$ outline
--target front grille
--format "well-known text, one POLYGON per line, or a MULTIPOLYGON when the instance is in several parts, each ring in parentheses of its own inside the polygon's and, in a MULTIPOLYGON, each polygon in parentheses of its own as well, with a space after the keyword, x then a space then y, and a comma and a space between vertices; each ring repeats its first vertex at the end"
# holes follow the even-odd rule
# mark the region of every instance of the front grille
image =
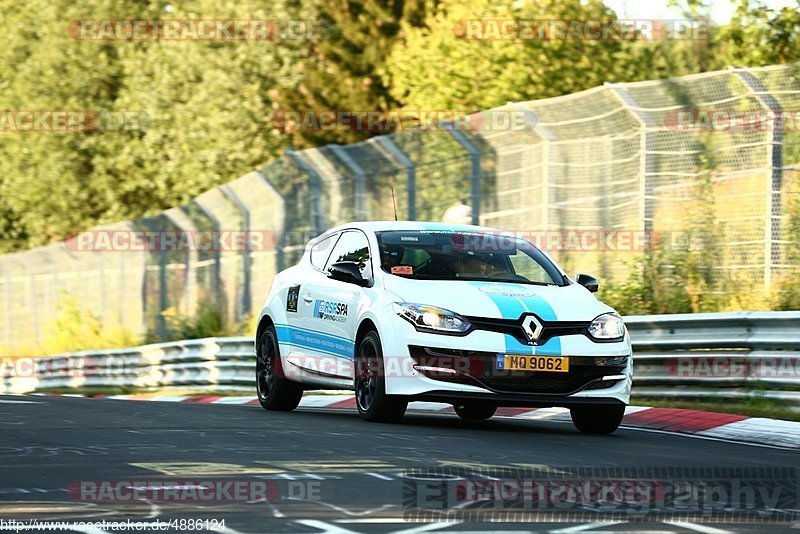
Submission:
POLYGON ((446 349, 415 346, 409 346, 410 355, 418 364, 431 367, 442 367, 458 371, 456 375, 432 371, 421 371, 424 375, 437 380, 465 384, 476 385, 500 393, 515 393, 570 394, 585 388, 591 383, 607 375, 618 374, 626 368, 627 358, 607 357, 570 356, 570 369, 567 373, 527 371, 504 371, 496 369, 497 353, 446 349))
MULTIPOLYGON (((511 335, 524 344, 528 344, 529 341, 521 325, 521 318, 515 319, 500 319, 466 316, 464 317, 472 323, 474 329, 479 330, 483 330, 502 333, 511 335)), ((540 320, 542 327, 542 331, 537 342, 538 345, 543 345, 550 339, 557 336, 576 335, 584 335, 588 333, 588 328, 591 323, 590 321, 544 321, 540 320)))

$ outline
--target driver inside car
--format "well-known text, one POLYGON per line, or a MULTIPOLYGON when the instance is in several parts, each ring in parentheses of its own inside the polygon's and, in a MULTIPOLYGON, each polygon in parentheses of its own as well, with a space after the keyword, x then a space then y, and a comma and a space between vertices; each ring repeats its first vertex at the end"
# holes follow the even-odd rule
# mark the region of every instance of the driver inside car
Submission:
POLYGON ((391 272, 391 268, 401 264, 404 254, 404 247, 398 245, 386 244, 381 251, 381 266, 384 271, 391 272))

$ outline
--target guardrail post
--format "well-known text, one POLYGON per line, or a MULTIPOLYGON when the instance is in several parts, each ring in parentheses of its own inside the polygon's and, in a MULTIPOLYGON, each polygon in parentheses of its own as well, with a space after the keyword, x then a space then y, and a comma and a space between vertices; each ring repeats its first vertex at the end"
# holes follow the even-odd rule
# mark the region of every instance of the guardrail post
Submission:
POLYGON ((771 126, 768 130, 768 160, 770 164, 770 189, 767 199, 768 222, 765 226, 765 240, 764 283, 767 288, 771 285, 773 265, 781 264, 781 250, 780 246, 781 232, 781 197, 783 162, 782 154, 783 144, 783 129, 782 114, 783 110, 776 98, 769 93, 763 82, 746 69, 735 69, 734 71, 749 89, 752 95, 768 110, 774 114, 771 121, 771 126))
MULTIPOLYGON (((238 320, 250 314, 252 307, 252 296, 251 292, 252 276, 252 262, 250 246, 251 241, 250 236, 247 236, 247 244, 242 251, 242 294, 238 309, 239 313, 236 319, 238 320)), ((242 217, 242 228, 247 234, 251 229, 251 214, 249 209, 230 186, 226 184, 220 186, 220 190, 227 199, 238 208, 242 217)))
POLYGON ((407 219, 412 221, 416 219, 417 215, 416 210, 416 165, 392 140, 390 135, 371 138, 369 141, 375 143, 377 148, 390 159, 405 167, 407 175, 407 219))
POLYGON ((327 146, 348 168, 355 176, 355 191, 354 216, 357 221, 366 221, 368 217, 366 206, 366 175, 362 167, 355 162, 347 152, 345 148, 338 144, 332 144, 327 146))
POLYGON ((315 235, 319 235, 326 229, 321 202, 321 178, 303 159, 301 154, 291 149, 286 149, 285 154, 309 177, 310 209, 310 226, 315 235))
POLYGON ((470 188, 471 192, 472 213, 471 224, 476 225, 480 224, 481 183, 481 152, 469 138, 461 132, 454 128, 448 131, 454 139, 469 153, 471 164, 470 188))
POLYGON ((653 134, 656 125, 650 114, 643 110, 622 84, 605 83, 606 87, 610 88, 611 92, 628 110, 637 120, 640 125, 640 189, 641 195, 640 216, 643 222, 643 242, 646 251, 650 251, 654 217, 654 188, 651 177, 656 170, 656 159, 653 153, 655 145, 653 134))

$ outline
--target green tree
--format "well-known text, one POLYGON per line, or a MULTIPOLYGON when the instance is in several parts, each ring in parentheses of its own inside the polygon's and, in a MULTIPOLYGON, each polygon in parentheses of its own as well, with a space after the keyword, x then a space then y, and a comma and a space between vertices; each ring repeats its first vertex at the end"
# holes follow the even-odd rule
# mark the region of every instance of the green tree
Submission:
POLYGON ((720 56, 727 65, 740 67, 745 66, 762 66, 794 62, 800 60, 800 1, 795 0, 795 7, 770 8, 761 0, 739 0, 734 14, 730 23, 720 29, 716 39, 720 47, 720 56))
POLYGON ((404 42, 396 46, 388 59, 386 83, 395 99, 414 109, 479 110, 504 104, 508 101, 532 100, 576 92, 609 82, 681 74, 694 69, 700 63, 692 57, 696 53, 688 44, 679 49, 675 42, 647 43, 610 39, 583 40, 577 39, 469 39, 470 21, 521 20, 558 20, 565 21, 598 20, 613 21, 617 15, 599 0, 545 0, 499 3, 486 0, 445 0, 428 17, 425 26, 404 25, 404 42))
MULTIPOLYGON (((398 39, 401 27, 416 28, 423 24, 428 7, 425 0, 315 0, 310 3, 319 37, 305 43, 304 59, 295 66, 302 77, 299 83, 278 88, 275 92, 275 99, 282 111, 384 111, 396 108, 399 102, 392 95, 386 77, 386 60, 398 39)), ((370 133, 351 131, 328 132, 306 131, 294 134, 292 143, 299 147, 314 146, 330 142, 350 142, 365 139, 370 133)))
POLYGON ((236 178, 278 155, 292 139, 273 129, 270 120, 275 90, 299 85, 302 75, 297 69, 306 45, 301 38, 294 41, 106 41, 73 39, 67 32, 69 21, 84 19, 269 19, 283 21, 310 18, 310 10, 294 0, 278 0, 267 5, 259 0, 243 0, 234 5, 222 0, 199 0, 168 5, 159 1, 90 0, 80 5, 68 0, 33 0, 25 4, 4 2, 1 8, 7 30, 7 43, 0 51, 0 110, 76 110, 140 114, 146 127, 122 131, 0 133, 0 217, 0 250, 12 250, 60 239, 94 225, 147 214, 182 203, 209 188, 236 178))
MULTIPOLYGON (((109 110, 119 93, 121 72, 117 57, 117 49, 112 43, 79 41, 68 37, 67 30, 68 21, 85 18, 88 11, 95 18, 110 17, 121 12, 129 12, 133 18, 143 16, 146 10, 141 4, 110 0, 95 0, 90 10, 65 0, 33 0, 24 3, 4 2, 2 9, 7 42, 0 49, 0 109, 10 111, 109 110)), ((102 200, 103 191, 97 189, 92 179, 94 171, 92 144, 97 133, 72 134, 64 133, 2 131, 0 135, 0 195, 3 199, 0 247, 5 250, 44 243, 55 237, 67 235, 102 217, 105 207, 102 200)))

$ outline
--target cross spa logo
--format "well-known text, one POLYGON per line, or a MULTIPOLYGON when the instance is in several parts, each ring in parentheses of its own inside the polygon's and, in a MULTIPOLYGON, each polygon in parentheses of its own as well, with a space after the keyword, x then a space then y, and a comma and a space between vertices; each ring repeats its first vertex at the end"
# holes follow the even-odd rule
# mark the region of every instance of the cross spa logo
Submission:
POLYGON ((333 301, 317 300, 316 299, 314 307, 314 317, 337 322, 344 322, 348 314, 348 304, 333 301))

